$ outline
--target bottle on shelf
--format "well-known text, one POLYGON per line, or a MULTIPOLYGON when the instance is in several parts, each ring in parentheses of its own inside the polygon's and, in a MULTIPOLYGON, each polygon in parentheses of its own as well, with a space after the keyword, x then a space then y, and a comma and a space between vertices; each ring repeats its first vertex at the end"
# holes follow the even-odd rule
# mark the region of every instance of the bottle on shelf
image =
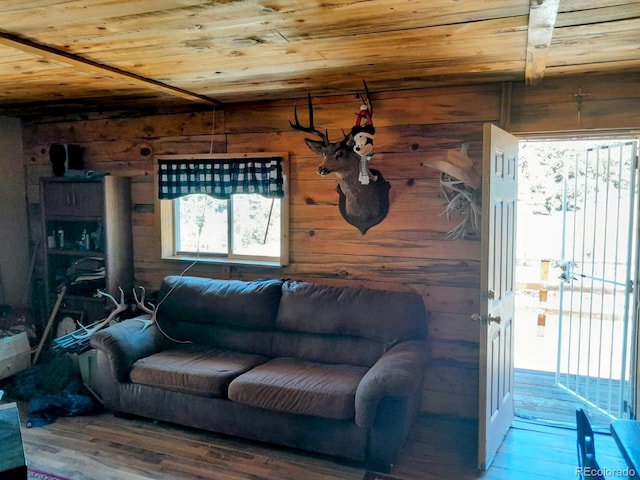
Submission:
POLYGON ((81 248, 84 250, 90 250, 90 237, 86 229, 84 229, 81 236, 81 241, 82 243, 81 248))

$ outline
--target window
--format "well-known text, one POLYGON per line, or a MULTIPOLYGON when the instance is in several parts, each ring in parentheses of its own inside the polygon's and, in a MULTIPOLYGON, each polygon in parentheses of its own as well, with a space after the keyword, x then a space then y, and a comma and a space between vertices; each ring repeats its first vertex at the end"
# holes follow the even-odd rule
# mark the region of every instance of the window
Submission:
POLYGON ((162 258, 192 260, 196 258, 202 261, 278 265, 288 265, 288 199, 285 194, 287 190, 286 155, 261 153, 245 156, 225 154, 215 155, 178 156, 174 155, 158 157, 158 188, 160 203, 162 258))

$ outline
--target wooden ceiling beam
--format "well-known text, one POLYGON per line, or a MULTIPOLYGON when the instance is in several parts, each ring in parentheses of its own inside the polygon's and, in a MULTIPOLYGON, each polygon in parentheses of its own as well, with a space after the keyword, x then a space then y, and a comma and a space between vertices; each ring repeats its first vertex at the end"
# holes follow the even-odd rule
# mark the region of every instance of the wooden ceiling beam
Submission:
POLYGON ((206 96, 195 93, 126 71, 106 65, 45 45, 40 44, 5 31, 0 31, 0 45, 4 45, 54 62, 66 64, 84 72, 123 81, 156 91, 203 104, 218 106, 223 105, 218 101, 206 96))
POLYGON ((548 49, 551 43, 556 21, 559 4, 559 0, 531 0, 530 3, 526 57, 525 74, 525 81, 527 85, 534 85, 539 84, 542 80, 545 72, 548 49))

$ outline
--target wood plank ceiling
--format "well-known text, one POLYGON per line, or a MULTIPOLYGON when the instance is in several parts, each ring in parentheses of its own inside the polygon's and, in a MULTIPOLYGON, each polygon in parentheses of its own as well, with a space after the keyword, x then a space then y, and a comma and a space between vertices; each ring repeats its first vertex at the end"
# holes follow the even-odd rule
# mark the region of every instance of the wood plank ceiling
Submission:
POLYGON ((480 1, 438 0, 125 0, 1 0, 0 5, 0 115, 27 115, 46 107, 69 111, 95 109, 160 107, 187 103, 207 106, 239 102, 303 97, 309 91, 315 96, 352 93, 360 90, 362 79, 367 79, 371 92, 501 81, 525 81, 532 85, 552 76, 640 71, 640 0, 498 0, 480 1))

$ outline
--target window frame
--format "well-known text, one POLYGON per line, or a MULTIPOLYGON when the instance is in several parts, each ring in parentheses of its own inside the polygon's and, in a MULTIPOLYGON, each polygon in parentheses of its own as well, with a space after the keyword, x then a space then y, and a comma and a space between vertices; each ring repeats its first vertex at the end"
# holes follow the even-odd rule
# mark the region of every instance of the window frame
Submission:
MULTIPOLYGON (((227 154, 159 155, 154 156, 154 166, 158 166, 158 160, 170 161, 201 160, 216 160, 229 162, 238 161, 244 162, 276 157, 280 159, 282 167, 283 187, 284 196, 280 200, 280 257, 270 257, 234 254, 230 252, 226 255, 202 253, 196 254, 189 252, 181 253, 176 250, 176 229, 178 225, 174 200, 170 199, 164 200, 159 200, 159 179, 155 174, 156 208, 158 215, 157 223, 159 228, 161 260, 192 261, 196 260, 203 263, 256 265, 280 267, 289 265, 289 214, 290 210, 289 179, 289 157, 287 152, 257 152, 255 153, 227 154)), ((234 227, 231 223, 228 227, 228 233, 234 227)), ((230 250, 231 247, 231 238, 228 237, 230 250)))

